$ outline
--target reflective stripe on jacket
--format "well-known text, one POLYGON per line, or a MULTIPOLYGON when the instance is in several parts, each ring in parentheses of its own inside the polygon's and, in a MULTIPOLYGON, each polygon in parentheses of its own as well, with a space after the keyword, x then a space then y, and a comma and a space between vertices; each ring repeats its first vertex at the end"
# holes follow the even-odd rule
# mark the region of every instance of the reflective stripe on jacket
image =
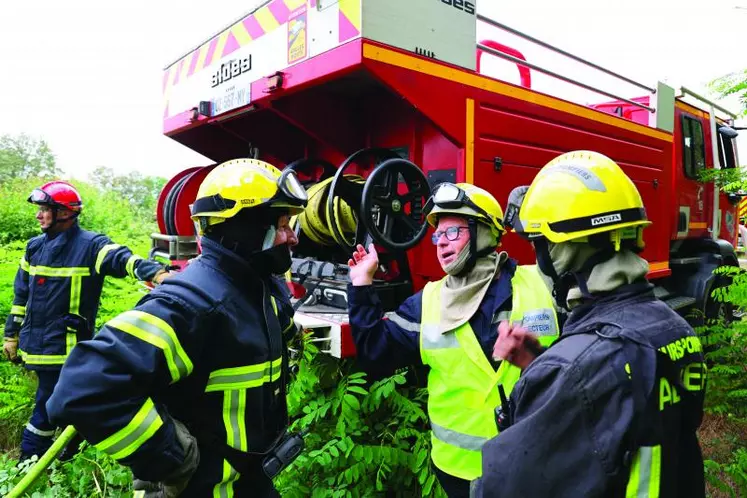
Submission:
POLYGON ((90 338, 95 322, 105 276, 124 277, 129 276, 148 281, 163 266, 157 262, 145 260, 131 252, 127 247, 114 244, 106 236, 83 230, 76 224, 52 239, 46 234, 35 237, 29 241, 20 262, 14 285, 15 296, 5 330, 6 337, 20 335, 19 353, 29 369, 60 368, 78 341, 90 338))
POLYGON ((558 341, 528 366, 511 394, 513 425, 483 446, 483 478, 474 482, 473 496, 496 498, 524 496, 582 497, 701 498, 705 496, 703 461, 697 438, 697 430, 702 418, 706 371, 701 345, 693 330, 684 319, 655 297, 651 285, 644 283, 622 287, 613 293, 599 297, 573 309, 558 341))
POLYGON ((252 478, 241 475, 225 458, 225 446, 240 452, 264 452, 287 426, 286 385, 288 380, 286 338, 297 331, 284 284, 271 278, 260 280, 242 260, 206 237, 202 239, 202 253, 184 271, 166 280, 131 309, 108 322, 92 340, 79 343, 64 366, 59 383, 47 406, 51 419, 59 424, 74 424, 88 441, 132 469, 136 478, 160 482, 180 465, 183 453, 174 435, 174 418, 184 423, 200 444, 200 464, 183 496, 252 496, 252 478))
MULTIPOLYGON (((485 442, 497 434, 494 410, 500 403, 497 386, 502 383, 508 393, 519 378, 520 370, 504 361, 497 371, 493 368, 480 347, 470 325, 466 323, 457 329, 442 333, 439 327, 441 304, 440 290, 445 280, 427 284, 423 292, 423 308, 421 324, 421 353, 423 362, 431 367, 428 378, 428 409, 432 430, 432 458, 435 465, 448 474, 470 481, 480 476, 482 467, 480 450, 485 442)), ((557 336, 558 329, 553 300, 546 285, 539 275, 536 266, 522 266, 517 268, 512 280, 513 306, 509 317, 512 322, 519 322, 540 336, 542 342, 548 346, 557 336)))

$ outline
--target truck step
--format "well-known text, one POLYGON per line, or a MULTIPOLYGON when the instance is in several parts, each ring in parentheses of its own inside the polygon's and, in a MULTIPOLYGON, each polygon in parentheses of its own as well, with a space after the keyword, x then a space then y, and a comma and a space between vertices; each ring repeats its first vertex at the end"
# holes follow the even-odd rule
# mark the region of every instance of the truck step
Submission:
POLYGON ((673 295, 665 288, 658 285, 654 287, 654 293, 655 297, 661 300, 665 300, 669 298, 669 297, 673 295))
POLYGON ((696 303, 696 299, 691 297, 683 296, 678 296, 680 297, 675 297, 668 299, 664 301, 671 309, 676 310, 690 306, 696 303))

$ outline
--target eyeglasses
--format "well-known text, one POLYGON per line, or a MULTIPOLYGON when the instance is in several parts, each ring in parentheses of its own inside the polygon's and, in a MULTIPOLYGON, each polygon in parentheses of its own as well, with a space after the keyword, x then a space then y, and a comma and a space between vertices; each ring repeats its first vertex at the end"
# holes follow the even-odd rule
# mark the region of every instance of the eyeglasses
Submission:
POLYGON ((433 234, 431 239, 433 244, 437 245, 439 240, 444 234, 449 241, 454 241, 458 239, 460 234, 460 231, 469 227, 465 226, 453 226, 448 228, 444 231, 437 231, 433 234))

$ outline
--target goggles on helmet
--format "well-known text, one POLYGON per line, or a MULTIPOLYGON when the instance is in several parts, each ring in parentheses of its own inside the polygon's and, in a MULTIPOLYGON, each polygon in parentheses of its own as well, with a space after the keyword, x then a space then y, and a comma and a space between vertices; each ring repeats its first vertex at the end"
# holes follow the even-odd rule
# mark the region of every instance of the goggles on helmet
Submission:
POLYGON ((470 200, 467 194, 464 190, 453 184, 449 183, 441 183, 436 189, 432 196, 427 202, 425 206, 425 212, 428 213, 436 206, 445 209, 457 209, 466 206, 491 221, 492 217, 483 209, 470 200))
MULTIPOLYGON (((296 206, 305 206, 309 197, 297 177, 295 171, 291 170, 284 170, 277 182, 278 191, 274 196, 263 204, 272 204, 296 206)), ((192 213, 194 214, 225 211, 234 207, 237 201, 224 198, 220 193, 207 197, 197 199, 192 206, 192 213)))
POLYGON ((37 188, 38 189, 34 189, 28 199, 28 202, 36 204, 45 204, 52 205, 56 204, 52 197, 48 194, 42 190, 37 188))

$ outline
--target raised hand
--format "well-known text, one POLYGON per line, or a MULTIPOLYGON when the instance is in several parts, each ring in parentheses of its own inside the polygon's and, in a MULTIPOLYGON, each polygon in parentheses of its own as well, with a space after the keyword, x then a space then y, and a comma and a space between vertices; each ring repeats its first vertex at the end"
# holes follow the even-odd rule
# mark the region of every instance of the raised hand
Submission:
POLYGON ((375 249, 374 244, 370 244, 368 251, 359 243, 352 255, 352 258, 347 261, 350 268, 349 274, 351 281, 354 286, 372 285, 373 281, 373 277, 378 268, 379 262, 378 255, 375 249))
POLYGON ((493 358, 507 361, 523 370, 537 357, 536 352, 542 349, 536 337, 520 325, 511 323, 507 321, 503 321, 499 324, 498 331, 498 338, 494 346, 493 353, 493 358))

